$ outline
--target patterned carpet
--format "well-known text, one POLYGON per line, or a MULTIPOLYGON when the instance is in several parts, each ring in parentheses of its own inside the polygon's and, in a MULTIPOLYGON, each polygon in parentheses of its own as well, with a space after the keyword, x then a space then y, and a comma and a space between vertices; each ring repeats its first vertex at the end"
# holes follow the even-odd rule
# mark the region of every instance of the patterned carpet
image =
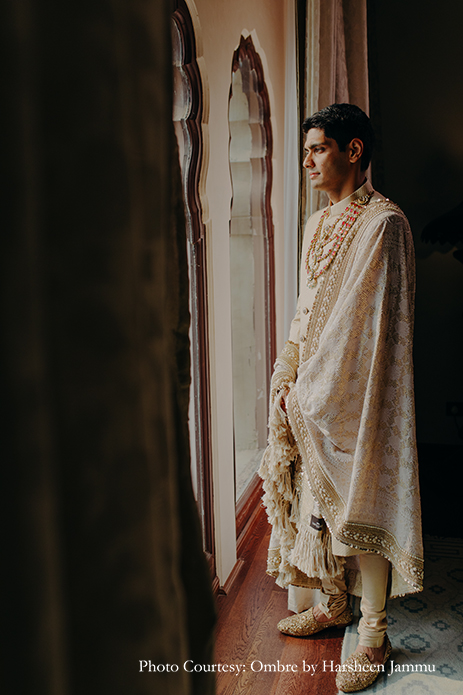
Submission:
MULTIPOLYGON (((388 634, 393 647, 391 658, 376 683, 365 692, 389 695, 462 695, 463 691, 463 539, 427 537, 425 541, 425 574, 424 591, 418 594, 391 600, 388 604, 388 634), (391 660, 394 668, 391 674, 391 660)), ((356 598, 352 604, 357 620, 346 629, 342 652, 342 662, 353 652, 357 644, 357 626, 360 600, 356 598)))

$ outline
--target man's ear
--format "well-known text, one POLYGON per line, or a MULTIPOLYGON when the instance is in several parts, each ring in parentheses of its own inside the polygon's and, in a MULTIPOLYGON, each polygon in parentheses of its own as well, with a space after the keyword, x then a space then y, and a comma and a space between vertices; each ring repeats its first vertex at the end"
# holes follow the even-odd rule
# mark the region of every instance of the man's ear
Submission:
POLYGON ((355 163, 361 159, 364 150, 363 141, 357 138, 355 138, 348 144, 349 160, 351 163, 355 163))

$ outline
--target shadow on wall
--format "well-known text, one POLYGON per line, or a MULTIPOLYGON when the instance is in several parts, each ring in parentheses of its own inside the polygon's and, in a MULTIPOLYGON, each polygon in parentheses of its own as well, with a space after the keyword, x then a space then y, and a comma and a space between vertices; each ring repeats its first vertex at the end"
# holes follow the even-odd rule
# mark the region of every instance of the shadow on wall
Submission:
POLYGON ((417 260, 425 259, 435 252, 445 255, 456 248, 463 249, 463 201, 459 202, 460 196, 458 182, 463 182, 463 160, 456 159, 454 154, 436 149, 430 151, 418 146, 431 137, 431 133, 423 133, 415 147, 406 168, 413 171, 413 188, 415 195, 408 208, 408 213, 415 236, 415 244, 417 260), (443 189, 448 190, 448 195, 441 195, 443 189))
POLYGON ((414 352, 417 425, 425 529, 437 535, 448 533, 455 520, 453 509, 458 509, 456 486, 449 485, 463 459, 463 443, 458 433, 463 421, 446 415, 448 402, 463 402, 463 264, 454 257, 455 245, 460 252, 463 244, 446 235, 449 230, 441 229, 434 237, 434 224, 445 227, 449 219, 444 216, 459 205, 463 197, 463 90, 456 88, 463 80, 463 44, 460 37, 463 18, 463 4, 457 0, 448 0, 445 12, 436 13, 434 5, 417 0, 380 2, 368 0, 371 57, 370 68, 371 106, 379 134, 380 190, 401 206, 409 219, 415 238, 417 280, 414 352), (431 225, 431 235, 421 235, 431 225))
MULTIPOLYGON (((443 289, 448 288, 450 293, 458 291, 451 299, 457 310, 454 316, 449 317, 450 340, 442 342, 442 356, 453 358, 456 378, 461 372, 461 338, 463 322, 463 294, 460 290, 463 276, 463 235, 463 201, 427 224, 421 234, 421 251, 429 250, 426 256, 423 252, 420 259, 422 264, 434 255, 443 259, 450 274, 441 278, 443 289), (452 355, 452 340, 453 335, 460 335, 460 340, 453 341, 456 350, 460 345, 459 356, 452 355), (450 276, 450 283, 456 279, 457 287, 447 284, 450 276), (458 303, 461 307, 458 315, 458 303)), ((422 497, 423 529, 425 533, 436 535, 437 531, 436 527, 435 506, 436 500, 446 500, 445 522, 446 534, 458 536, 461 529, 456 492, 449 491, 448 480, 451 479, 452 471, 458 470, 463 462, 463 448, 460 444, 444 445, 428 443, 419 446, 419 451, 422 497), (439 476, 435 475, 437 465, 439 470, 439 476)), ((454 434, 463 443, 463 417, 459 417, 463 411, 457 408, 453 416, 454 434)), ((437 299, 436 306, 438 315, 445 314, 446 294, 440 294, 434 285, 433 290, 437 299)), ((435 370, 439 366, 435 359, 435 354, 431 342, 429 353, 422 345, 420 352, 428 355, 428 368, 435 370)), ((458 386, 455 393, 458 398, 458 386)))
POLYGON ((463 444, 460 434, 463 423, 446 415, 448 402, 463 402, 463 373, 461 356, 463 344, 463 203, 451 196, 445 197, 432 192, 430 177, 439 178, 442 186, 447 181, 461 181, 463 177, 463 166, 450 155, 434 152, 428 152, 413 164, 414 179, 413 188, 415 196, 407 210, 415 236, 417 279, 415 334, 415 375, 418 442, 445 446, 457 446, 463 444), (421 190, 423 195, 416 195, 421 190))
POLYGON ((457 261, 463 262, 463 200, 459 205, 445 213, 425 226, 421 236, 422 240, 434 244, 439 243, 443 248, 443 254, 457 247, 453 254, 457 261))

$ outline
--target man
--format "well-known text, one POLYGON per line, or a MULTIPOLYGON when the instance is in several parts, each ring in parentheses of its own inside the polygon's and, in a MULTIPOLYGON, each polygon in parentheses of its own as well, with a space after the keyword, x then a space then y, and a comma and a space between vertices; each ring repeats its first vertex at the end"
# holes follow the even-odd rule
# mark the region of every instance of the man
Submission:
POLYGON ((337 686, 346 693, 361 690, 372 683, 392 650, 386 634, 386 597, 422 590, 423 561, 413 396, 412 347, 414 295, 414 249, 408 222, 399 208, 374 190, 366 178, 374 140, 370 120, 359 108, 348 104, 334 104, 304 120, 306 169, 313 189, 328 193, 329 205, 308 219, 303 244, 297 310, 285 348, 277 360, 272 380, 269 443, 259 472, 264 480, 264 503, 273 528, 268 570, 282 587, 321 588, 321 603, 279 622, 278 629, 293 636, 311 635, 331 626, 345 626, 353 620, 347 593, 362 596, 358 647, 337 676, 337 686))

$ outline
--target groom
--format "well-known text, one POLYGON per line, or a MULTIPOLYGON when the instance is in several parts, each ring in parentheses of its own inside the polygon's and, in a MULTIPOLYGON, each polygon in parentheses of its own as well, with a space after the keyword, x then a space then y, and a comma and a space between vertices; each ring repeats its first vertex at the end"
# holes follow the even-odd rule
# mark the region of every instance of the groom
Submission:
POLYGON ((271 387, 269 443, 260 470, 264 483, 264 501, 272 528, 268 570, 281 586, 321 589, 320 604, 279 622, 279 631, 295 636, 311 635, 333 626, 345 627, 353 620, 347 593, 360 594, 362 616, 358 627, 359 645, 337 676, 338 688, 351 693, 371 685, 392 650, 386 632, 386 598, 422 590, 423 560, 414 414, 412 351, 414 296, 414 246, 407 219, 398 207, 373 189, 366 177, 374 140, 370 119, 357 106, 335 103, 303 121, 305 159, 303 163, 313 189, 326 192, 330 203, 308 219, 303 241, 298 306, 285 347, 276 362, 271 387))

